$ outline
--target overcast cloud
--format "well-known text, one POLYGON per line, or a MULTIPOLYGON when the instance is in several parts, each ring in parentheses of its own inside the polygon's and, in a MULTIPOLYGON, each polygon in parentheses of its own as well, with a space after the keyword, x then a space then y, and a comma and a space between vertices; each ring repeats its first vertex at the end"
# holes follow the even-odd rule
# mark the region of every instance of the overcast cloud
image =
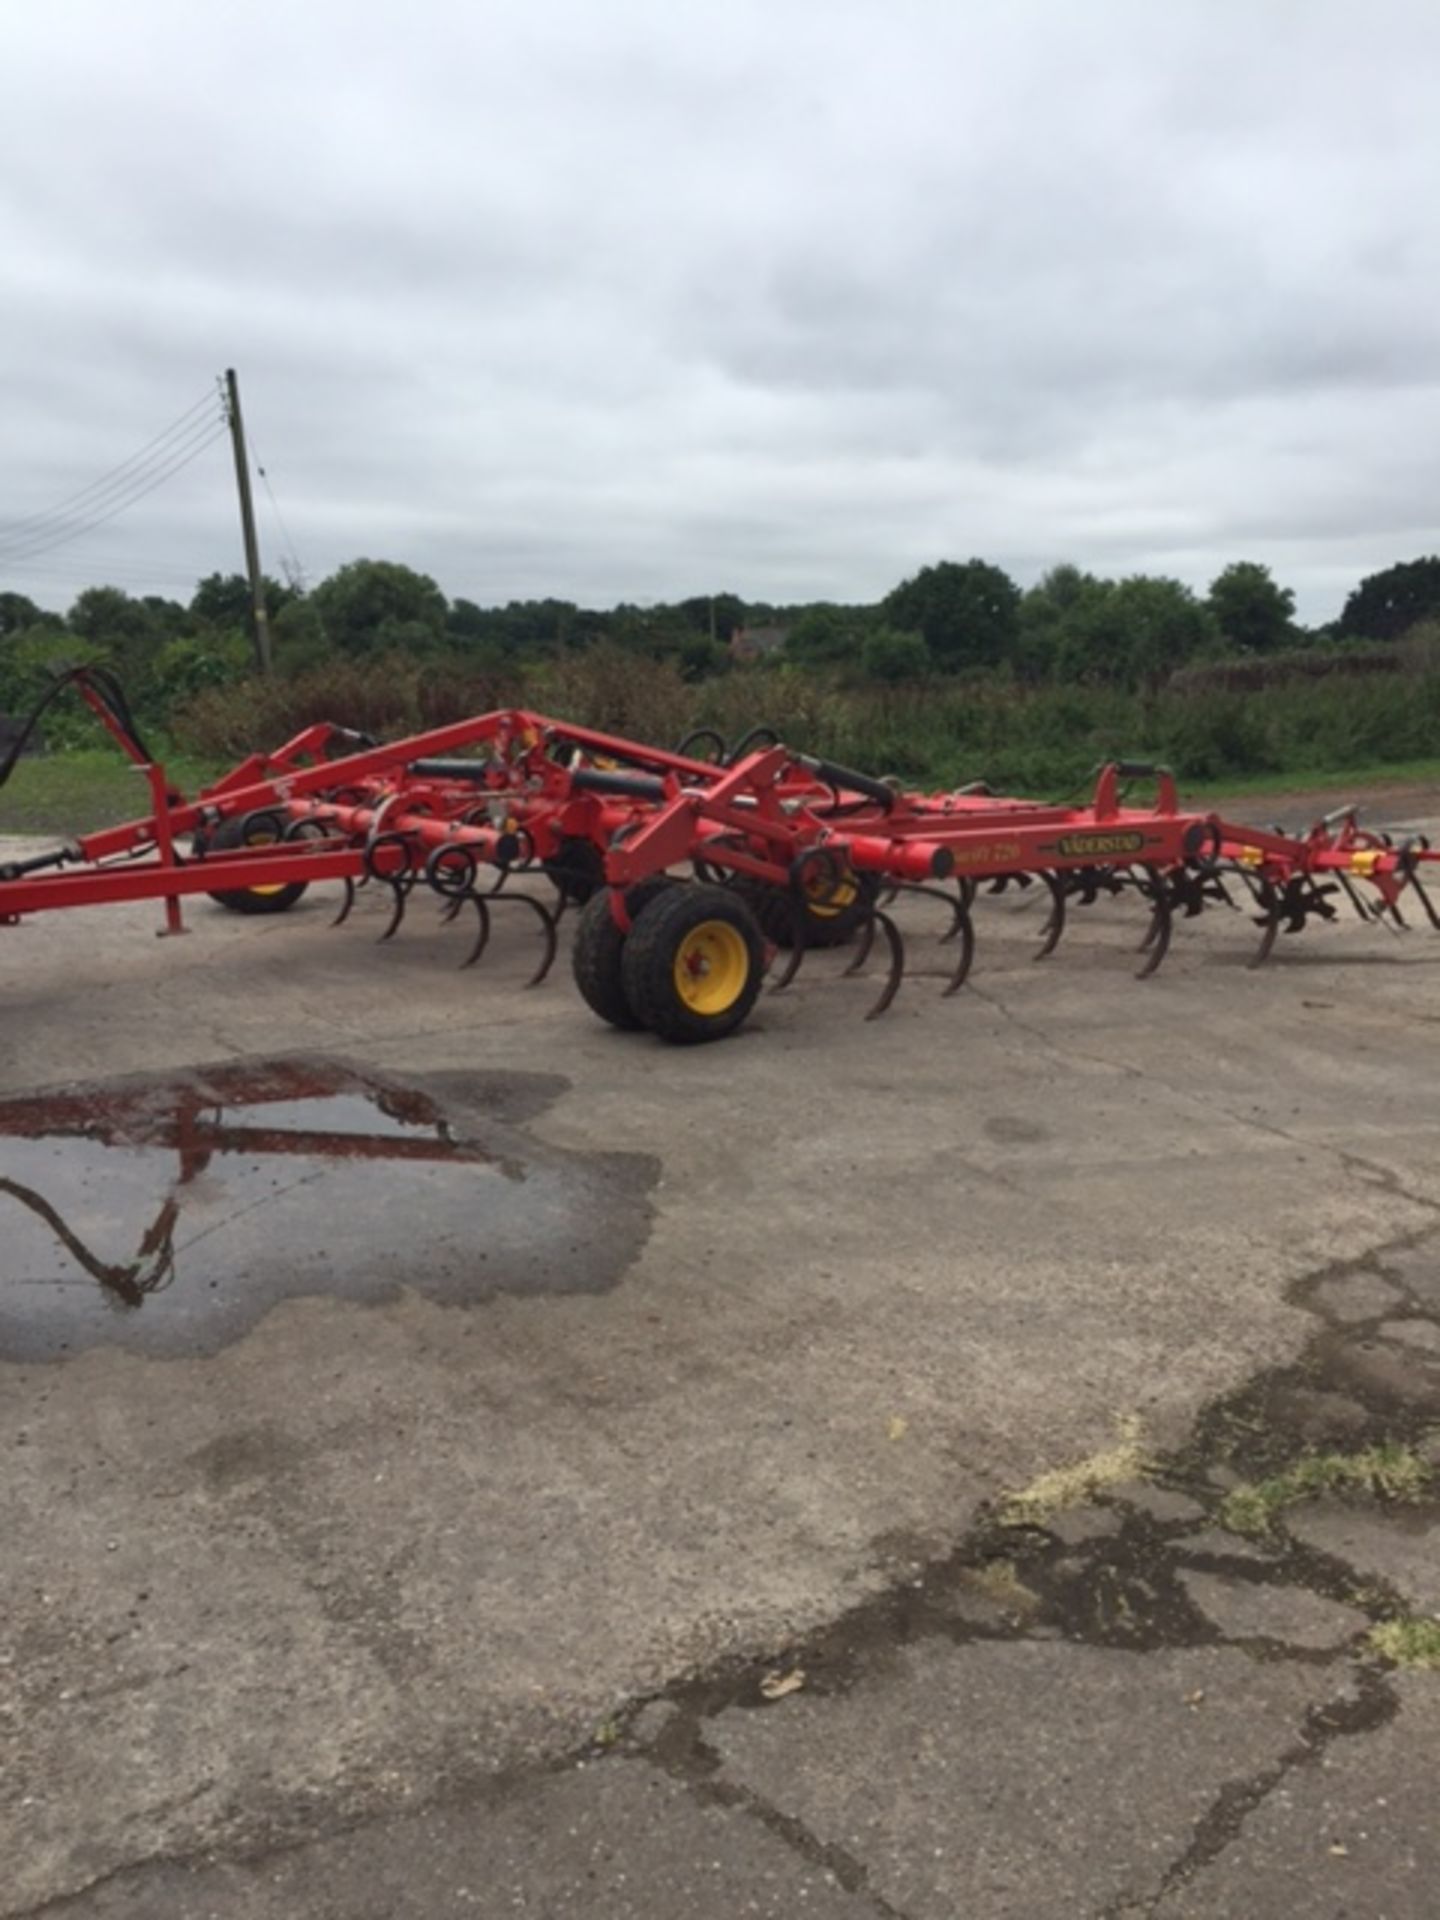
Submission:
MULTIPOLYGON (((0 532, 95 481, 199 400, 221 367, 238 367, 254 446, 310 579, 361 553, 407 561, 482 604, 549 593, 601 605, 727 588, 756 599, 874 598, 926 561, 983 554, 1027 582, 1052 562, 1174 573, 1200 587, 1230 558, 1265 560, 1322 620, 1363 572, 1440 547, 1440 11, 1431 0, 726 0, 412 0, 404 6, 332 0, 10 0, 0 23, 0 532)), ((0 583, 57 606, 98 580, 187 597, 198 575, 240 565, 231 472, 220 441, 110 526, 0 571, 0 583)), ((283 543, 262 488, 260 534, 273 572, 283 543)))

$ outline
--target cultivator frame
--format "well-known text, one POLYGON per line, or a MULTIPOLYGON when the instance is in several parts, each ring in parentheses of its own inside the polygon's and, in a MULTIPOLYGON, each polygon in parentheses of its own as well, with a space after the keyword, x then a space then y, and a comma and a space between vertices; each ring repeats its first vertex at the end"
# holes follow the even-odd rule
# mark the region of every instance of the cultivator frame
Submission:
POLYGON ((888 907, 901 895, 943 903, 956 953, 943 991, 959 990, 976 953, 972 910, 979 887, 1043 886, 1050 899, 1036 958, 1055 950, 1072 907, 1134 889, 1149 912, 1137 974, 1153 975, 1169 951, 1175 917, 1248 902, 1260 931, 1254 965, 1268 958, 1278 935, 1335 915, 1342 895, 1361 919, 1403 929, 1402 898, 1411 898, 1434 929, 1440 921, 1420 874, 1439 855, 1417 834, 1399 843, 1361 828, 1356 807, 1345 807, 1298 836, 1182 807, 1168 769, 1121 761, 1100 768, 1088 803, 1059 806, 971 787, 932 795, 794 751, 760 727, 731 749, 707 731, 666 750, 519 708, 497 710, 385 744, 327 722, 309 726, 273 754, 254 754, 191 802, 175 791, 140 737, 117 683, 101 669, 75 669, 66 677, 146 778, 152 810, 144 817, 0 867, 0 925, 55 908, 160 899, 167 933, 183 931, 182 898, 203 893, 240 912, 280 912, 316 883, 342 885, 341 923, 364 885, 390 891, 386 939, 398 931, 415 888, 428 885, 452 918, 469 907, 477 923, 466 966, 484 954, 495 909, 515 907, 537 919, 544 948, 530 985, 542 980, 556 958, 560 915, 579 906, 575 977, 590 1006, 617 1026, 643 1026, 677 1042, 719 1038, 742 1023, 783 948, 773 991, 791 985, 809 948, 855 940, 854 972, 883 937, 890 964, 869 1018, 889 1007, 905 973, 905 939, 888 907), (509 883, 531 874, 548 881, 545 899, 509 883), (1128 804, 1134 782, 1154 783, 1150 806, 1128 804))

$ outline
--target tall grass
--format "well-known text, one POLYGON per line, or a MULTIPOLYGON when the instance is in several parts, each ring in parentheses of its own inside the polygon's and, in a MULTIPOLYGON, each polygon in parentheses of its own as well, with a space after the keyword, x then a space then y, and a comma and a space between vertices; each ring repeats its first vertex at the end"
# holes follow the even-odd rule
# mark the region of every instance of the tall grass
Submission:
POLYGON ((869 770, 940 787, 983 778, 1001 788, 1041 794, 1069 789, 1106 757, 1162 759, 1191 781, 1270 773, 1317 774, 1440 755, 1440 667, 1427 658, 1406 671, 1287 682, 1242 692, 1210 686, 1149 695, 1096 686, 1017 687, 997 680, 944 680, 892 688, 843 686, 798 669, 757 666, 690 686, 673 667, 603 644, 509 672, 477 671, 461 658, 336 663, 289 680, 206 690, 175 718, 173 730, 185 749, 209 757, 238 757, 260 745, 275 745, 314 720, 329 719, 385 737, 442 724, 501 704, 519 704, 657 744, 673 744, 691 725, 713 726, 730 742, 761 722, 776 728, 788 744, 869 770))

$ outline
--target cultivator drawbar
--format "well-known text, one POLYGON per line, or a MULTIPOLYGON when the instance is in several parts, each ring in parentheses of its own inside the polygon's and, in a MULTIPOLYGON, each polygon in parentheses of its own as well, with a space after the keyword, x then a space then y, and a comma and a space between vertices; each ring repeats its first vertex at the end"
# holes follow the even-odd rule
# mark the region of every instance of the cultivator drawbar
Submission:
POLYGON ((906 943, 892 907, 914 898, 944 907, 943 941, 954 945, 943 993, 962 987, 976 953, 973 911, 979 889, 1040 888, 1047 907, 1035 958, 1053 953, 1075 908, 1133 893, 1146 911, 1137 975, 1153 975, 1169 950, 1175 921, 1218 904, 1250 913, 1260 933, 1254 963, 1267 959, 1278 935, 1335 915, 1343 898, 1362 920, 1404 929, 1403 900, 1440 929, 1422 874, 1438 854, 1418 835, 1398 843, 1361 829, 1354 807, 1326 817, 1302 835, 1252 828, 1180 807, 1173 776, 1163 767, 1121 762, 1101 767, 1089 802, 1067 807, 993 794, 982 785, 931 795, 794 751, 760 728, 732 748, 706 731, 667 751, 524 710, 502 709, 386 745, 329 723, 311 726, 274 754, 252 756, 191 803, 174 792, 140 740, 118 687, 106 674, 80 669, 68 677, 148 779, 150 815, 0 868, 0 923, 50 908, 158 898, 170 933, 182 930, 181 898, 198 892, 242 914, 284 911, 316 884, 338 883, 342 923, 365 887, 389 899, 382 940, 398 932, 417 889, 439 897, 443 919, 473 918, 467 967, 483 957, 498 913, 534 921, 542 942, 531 985, 541 982, 557 957, 561 915, 578 909, 572 964, 581 995, 604 1020, 684 1043, 719 1038, 741 1025, 763 987, 789 988, 811 948, 854 944, 848 972, 861 970, 880 941, 889 964, 869 1018, 889 1007, 905 973, 906 943), (1144 806, 1127 803, 1136 782, 1152 796, 1144 806))

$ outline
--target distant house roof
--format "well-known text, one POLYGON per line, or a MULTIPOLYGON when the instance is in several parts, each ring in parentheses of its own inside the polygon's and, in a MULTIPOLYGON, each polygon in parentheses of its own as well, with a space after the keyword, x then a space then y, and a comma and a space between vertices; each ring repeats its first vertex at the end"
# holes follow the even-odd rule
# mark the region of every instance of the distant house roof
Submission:
POLYGON ((780 651, 788 638, 789 628, 785 626, 772 625, 755 627, 739 627, 733 631, 730 642, 730 650, 733 657, 740 660, 753 659, 780 651))

